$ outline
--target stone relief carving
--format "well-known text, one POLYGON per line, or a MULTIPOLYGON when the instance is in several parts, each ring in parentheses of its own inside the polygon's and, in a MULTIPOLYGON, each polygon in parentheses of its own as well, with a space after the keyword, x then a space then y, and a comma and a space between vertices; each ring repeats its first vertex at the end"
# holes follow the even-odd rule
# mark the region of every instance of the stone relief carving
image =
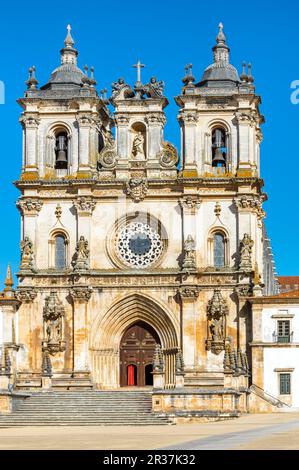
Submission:
POLYGON ((36 213, 40 212, 41 209, 43 204, 40 200, 35 200, 30 198, 26 199, 25 199, 20 198, 16 203, 17 208, 23 213, 27 212, 30 213, 36 213))
POLYGON ((226 334, 226 317, 228 314, 228 307, 226 302, 223 298, 221 292, 218 287, 214 292, 212 299, 209 300, 207 308, 208 332, 208 337, 206 341, 206 346, 207 350, 211 350, 215 354, 219 354, 225 348, 226 334))
POLYGON ((129 195, 134 202, 139 202, 143 200, 146 196, 148 189, 148 184, 146 179, 142 178, 131 178, 126 184, 126 194, 129 195))
POLYGON ((196 270, 196 245, 195 241, 191 235, 188 235, 188 236, 184 243, 184 256, 182 265, 182 269, 185 271, 196 270))
POLYGON ((79 212, 83 212, 91 214, 94 209, 95 209, 96 203, 93 199, 89 197, 81 196, 82 197, 78 197, 74 202, 74 205, 78 213, 79 212))
POLYGON ((70 289, 70 294, 74 302, 75 301, 81 301, 88 302, 92 294, 93 290, 91 287, 79 286, 77 286, 70 289))
POLYGON ((194 301, 198 298, 200 290, 197 286, 183 286, 179 288, 178 293, 182 299, 183 300, 190 301, 188 300, 194 301))
POLYGON ((88 248, 88 242, 85 238, 84 236, 80 236, 80 238, 76 246, 76 251, 74 257, 73 263, 73 267, 75 271, 88 270, 89 268, 89 256, 90 252, 88 248))
POLYGON ((65 325, 64 326, 65 318, 65 310, 62 303, 57 296, 57 292, 53 290, 50 294, 45 300, 45 305, 43 311, 43 319, 44 329, 43 350, 47 350, 50 354, 54 355, 55 353, 64 351, 66 346, 64 337, 65 325))
POLYGON ((252 268, 252 250, 254 243, 253 241, 247 233, 245 233, 243 238, 240 243, 240 261, 239 265, 240 269, 251 270, 252 268))
POLYGON ((20 270, 23 271, 28 271, 32 272, 34 269, 34 255, 33 244, 31 240, 30 240, 28 236, 27 236, 21 241, 20 245, 21 251, 21 259, 20 270))
POLYGON ((181 206, 183 209, 188 211, 191 213, 195 214, 200 207, 202 200, 201 200, 199 195, 183 195, 179 200, 179 202, 181 206))
POLYGON ((36 297, 37 296, 37 292, 32 288, 18 288, 16 292, 16 299, 23 303, 29 303, 33 301, 36 297))
POLYGON ((162 147, 162 151, 158 154, 161 166, 166 168, 170 168, 175 167, 175 166, 178 162, 178 153, 176 149, 173 145, 168 142, 163 142, 162 147))
POLYGON ((98 169, 104 168, 105 169, 112 169, 116 166, 118 156, 117 155, 116 144, 111 133, 106 131, 104 134, 104 141, 105 143, 104 147, 99 154, 98 161, 98 169))

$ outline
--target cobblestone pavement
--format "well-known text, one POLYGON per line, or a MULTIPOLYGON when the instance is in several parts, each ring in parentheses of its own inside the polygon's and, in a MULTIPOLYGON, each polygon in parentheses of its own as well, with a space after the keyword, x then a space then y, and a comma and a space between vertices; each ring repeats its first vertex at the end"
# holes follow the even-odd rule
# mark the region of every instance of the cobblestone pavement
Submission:
POLYGON ((120 427, 35 427, 21 428, 0 428, 0 450, 15 449, 94 449, 112 450, 117 449, 123 450, 154 449, 230 449, 299 449, 299 413, 278 413, 263 415, 245 415, 238 419, 228 421, 168 426, 120 427))

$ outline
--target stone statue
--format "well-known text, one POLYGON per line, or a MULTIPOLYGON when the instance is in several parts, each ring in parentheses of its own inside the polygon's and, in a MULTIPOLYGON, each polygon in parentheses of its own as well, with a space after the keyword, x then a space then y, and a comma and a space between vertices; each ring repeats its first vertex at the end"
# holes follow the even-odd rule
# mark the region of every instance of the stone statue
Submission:
POLYGON ((143 135, 142 132, 139 131, 135 137, 133 141, 132 151, 132 155, 136 160, 140 160, 145 158, 144 145, 145 140, 143 135))
POLYGON ((21 270, 32 270, 33 266, 34 253, 33 250, 33 244, 27 235, 21 242, 20 246, 21 250, 21 267, 20 265, 21 270))
POLYGON ((145 85, 144 90, 148 97, 152 97, 153 98, 158 97, 162 97, 163 96, 163 92, 165 85, 163 81, 157 81, 157 78, 153 76, 153 77, 150 78, 150 80, 149 84, 145 85))
POLYGON ((251 257, 252 253, 252 250, 254 243, 253 241, 247 233, 245 233, 243 238, 241 242, 240 243, 240 268, 251 269, 252 267, 252 261, 251 257))
POLYGON ((43 311, 44 329, 44 333, 43 348, 48 350, 52 354, 61 351, 65 350, 65 342, 63 336, 63 332, 64 330, 63 325, 65 313, 64 308, 57 295, 56 291, 51 291, 49 296, 45 300, 45 305, 43 311))
POLYGON ((196 250, 195 252, 196 246, 195 241, 191 235, 188 235, 188 236, 184 243, 184 255, 183 264, 182 266, 184 270, 195 270, 196 268, 196 250))
POLYGON ((74 270, 85 270, 89 268, 89 254, 90 252, 88 248, 88 242, 84 237, 82 235, 77 243, 75 257, 73 264, 74 268, 74 270))
POLYGON ((222 318, 218 319, 212 319, 210 326, 211 335, 212 337, 212 341, 222 341, 223 339, 223 329, 222 318))

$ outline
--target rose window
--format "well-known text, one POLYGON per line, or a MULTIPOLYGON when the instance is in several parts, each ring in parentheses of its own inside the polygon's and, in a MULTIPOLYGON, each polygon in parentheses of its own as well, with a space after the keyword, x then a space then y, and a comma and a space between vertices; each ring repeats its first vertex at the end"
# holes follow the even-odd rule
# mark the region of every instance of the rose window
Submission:
POLYGON ((136 268, 144 268, 149 266, 155 262, 160 256, 163 250, 163 243, 158 232, 148 225, 141 222, 135 222, 127 225, 120 231, 117 237, 116 244, 117 251, 123 262, 128 266, 136 268))

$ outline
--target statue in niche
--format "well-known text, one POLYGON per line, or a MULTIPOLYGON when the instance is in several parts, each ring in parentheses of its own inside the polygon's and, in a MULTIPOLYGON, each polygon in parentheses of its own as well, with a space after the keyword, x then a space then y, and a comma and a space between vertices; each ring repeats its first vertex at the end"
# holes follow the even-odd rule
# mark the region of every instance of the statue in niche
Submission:
POLYGON ((249 268, 249 270, 252 266, 252 261, 251 257, 252 253, 252 250, 254 243, 253 241, 247 233, 245 233, 243 239, 241 240, 240 247, 240 268, 249 268))
POLYGON ((212 341, 219 341, 223 340, 223 329, 222 318, 218 319, 212 319, 210 326, 210 330, 212 338, 212 341))
POLYGON ((145 159, 144 145, 145 141, 143 134, 139 131, 134 138, 133 142, 132 151, 132 156, 137 160, 141 160, 145 159))
POLYGON ((33 266, 34 253, 33 250, 33 244, 27 235, 21 242, 20 246, 21 248, 21 270, 32 270, 33 266))
POLYGON ((64 328, 64 323, 65 311, 62 303, 59 299, 57 295, 56 291, 51 291, 49 296, 45 300, 45 305, 43 311, 44 330, 43 349, 49 351, 50 354, 54 354, 60 351, 65 351, 64 328))
POLYGON ((89 255, 88 242, 83 235, 82 235, 77 243, 75 256, 75 260, 73 264, 75 270, 84 270, 89 268, 89 255))
POLYGON ((190 270, 188 269, 195 270, 196 268, 196 245, 195 241, 191 235, 188 235, 188 236, 184 243, 184 253, 183 266, 182 266, 184 270, 190 270))

